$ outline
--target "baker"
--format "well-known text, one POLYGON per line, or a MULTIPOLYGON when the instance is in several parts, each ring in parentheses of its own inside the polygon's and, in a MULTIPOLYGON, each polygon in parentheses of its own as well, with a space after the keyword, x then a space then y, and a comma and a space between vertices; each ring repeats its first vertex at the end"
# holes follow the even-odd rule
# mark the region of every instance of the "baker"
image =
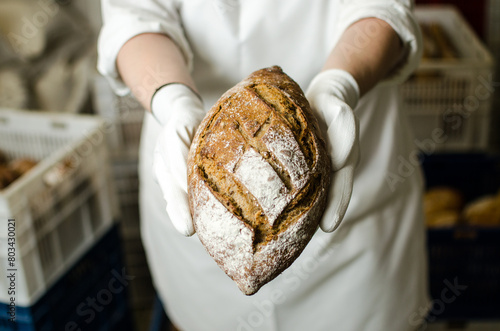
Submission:
POLYGON ((147 0, 139 2, 128 0, 102 0, 104 25, 100 35, 98 70, 109 79, 117 94, 133 93, 146 109, 140 147, 140 196, 142 237, 155 287, 171 320, 180 330, 414 330, 420 325, 428 303, 424 232, 421 203, 423 184, 419 169, 395 184, 390 174, 397 173, 400 160, 412 152, 413 146, 408 122, 399 104, 397 85, 405 80, 417 66, 421 53, 421 39, 410 0, 292 0, 285 2, 265 0, 147 0), (333 170, 328 203, 318 231, 293 265, 253 296, 244 296, 205 251, 195 234, 187 203, 186 156, 195 131, 207 111, 223 93, 253 71, 278 64, 304 89, 326 139, 333 170))

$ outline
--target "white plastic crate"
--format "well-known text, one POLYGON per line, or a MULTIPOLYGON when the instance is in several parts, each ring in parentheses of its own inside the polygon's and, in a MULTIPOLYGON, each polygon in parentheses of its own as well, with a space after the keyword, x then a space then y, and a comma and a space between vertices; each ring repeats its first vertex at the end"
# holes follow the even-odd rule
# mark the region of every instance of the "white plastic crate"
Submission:
POLYGON ((435 146, 437 151, 461 151, 484 150, 488 149, 489 131, 489 124, 493 95, 492 78, 494 62, 491 54, 456 8, 450 5, 428 6, 421 5, 416 7, 415 14, 419 23, 440 23, 460 55, 457 59, 427 59, 422 61, 414 76, 401 86, 401 93, 404 109, 408 112, 415 136, 420 141, 431 139, 436 135, 440 137, 435 146))
POLYGON ((103 121, 96 116, 30 112, 0 109, 0 148, 10 159, 29 157, 39 161, 37 165, 24 175, 0 192, 0 271, 0 302, 9 302, 7 269, 13 267, 8 265, 8 239, 7 219, 15 218, 15 247, 16 291, 15 295, 16 305, 29 306, 85 252, 90 248, 111 225, 117 214, 116 200, 110 177, 108 152, 103 132, 104 128, 103 121))
POLYGON ((92 89, 92 94, 93 106, 95 113, 104 118, 109 125, 107 130, 106 130, 112 158, 114 159, 121 158, 133 158, 137 159, 143 119, 145 110, 135 98, 131 95, 123 96, 116 95, 105 78, 96 74, 94 78, 92 89))

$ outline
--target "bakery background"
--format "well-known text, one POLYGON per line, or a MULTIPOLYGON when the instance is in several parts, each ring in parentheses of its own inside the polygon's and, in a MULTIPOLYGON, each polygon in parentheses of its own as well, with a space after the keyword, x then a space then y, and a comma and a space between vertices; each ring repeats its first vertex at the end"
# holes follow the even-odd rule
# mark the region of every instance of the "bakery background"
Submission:
MULTIPOLYGON (((0 216, 4 219, 15 215, 16 257, 16 325, 8 322, 9 314, 0 314, 0 330, 15 330, 23 327, 38 330, 78 327, 94 330, 149 330, 150 323, 156 330, 155 296, 140 237, 138 202, 137 154, 143 111, 133 97, 117 97, 96 70, 96 40, 101 22, 99 0, 1 0, 0 5, 0 150, 0 216), (120 291, 108 287, 112 279, 122 280, 120 291), (87 305, 88 298, 96 298, 97 308, 87 305), (81 303, 86 310, 76 310, 81 303)), ((401 157, 400 172, 387 177, 388 185, 396 185, 422 163, 428 186, 424 199, 428 229, 429 277, 433 299, 425 330, 499 330, 500 325, 500 133, 496 129, 500 121, 500 81, 496 64, 500 61, 500 0, 463 1, 457 0, 417 0, 417 15, 425 36, 425 56, 419 69, 401 88, 401 95, 416 137, 414 154, 401 157), (456 290, 454 298, 442 297, 442 290, 451 287, 456 290), (467 286, 462 292, 453 287, 456 283, 467 286)), ((0 311, 9 312, 8 246, 12 227, 5 225, 0 230, 0 311)))

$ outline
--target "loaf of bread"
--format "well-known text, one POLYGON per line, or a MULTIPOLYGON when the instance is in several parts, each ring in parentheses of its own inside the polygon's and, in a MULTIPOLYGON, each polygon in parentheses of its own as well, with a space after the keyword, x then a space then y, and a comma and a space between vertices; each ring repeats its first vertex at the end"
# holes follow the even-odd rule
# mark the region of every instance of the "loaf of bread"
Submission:
POLYGON ((1 150, 0 151, 0 165, 4 165, 8 163, 8 158, 6 154, 1 150))
POLYGON ((425 216, 426 226, 430 228, 452 227, 457 225, 459 223, 461 211, 464 203, 464 199, 462 194, 459 190, 452 187, 442 186, 438 186, 430 189, 425 192, 423 201, 425 216))
POLYGON ((463 213, 463 217, 468 224, 473 226, 486 227, 496 227, 500 226, 500 194, 495 195, 491 195, 483 196, 472 201, 465 206, 463 213))
POLYGON ((188 157, 188 191, 190 208, 197 235, 208 252, 225 273, 234 280, 241 291, 247 295, 253 294, 291 265, 301 253, 317 229, 325 207, 330 177, 330 165, 323 140, 320 135, 318 124, 300 87, 278 67, 274 66, 256 71, 225 93, 209 111, 196 132, 188 157))
POLYGON ((6 165, 0 164, 0 190, 5 188, 8 186, 18 177, 16 173, 6 165))
POLYGON ((15 180, 23 175, 37 164, 37 162, 29 158, 18 158, 13 160, 9 162, 6 154, 0 151, 0 189, 4 189, 15 181, 15 180))
POLYGON ((9 163, 9 167, 19 176, 23 175, 33 168, 38 163, 34 160, 29 158, 18 158, 20 159, 16 159, 9 163))
POLYGON ((459 57, 458 52, 454 46, 447 32, 440 23, 436 22, 431 22, 426 24, 424 23, 419 24, 421 28, 423 39, 423 60, 432 59, 438 59, 445 60, 456 59, 459 57))

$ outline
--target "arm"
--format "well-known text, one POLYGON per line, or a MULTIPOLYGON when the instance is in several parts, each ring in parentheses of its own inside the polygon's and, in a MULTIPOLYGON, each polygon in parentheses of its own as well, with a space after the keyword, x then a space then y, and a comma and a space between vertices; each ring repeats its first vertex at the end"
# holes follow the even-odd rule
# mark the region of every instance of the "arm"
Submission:
POLYGON ((166 201, 166 210, 172 224, 180 233, 191 236, 194 232, 187 199, 187 170, 186 160, 192 138, 205 113, 202 100, 195 89, 195 85, 189 73, 192 65, 193 54, 184 33, 181 16, 179 16, 178 1, 173 0, 151 1, 117 0, 102 0, 104 24, 99 37, 98 48, 99 52, 98 65, 99 72, 106 77, 117 94, 124 95, 131 92, 153 116, 148 115, 146 119, 156 119, 150 125, 162 128, 156 140, 153 158, 152 171, 166 201))
POLYGON ((341 69, 350 73, 359 85, 360 96, 364 95, 381 80, 385 78, 401 61, 405 53, 401 41, 396 33, 391 26, 382 20, 375 18, 367 18, 356 22, 347 28, 334 48, 327 59, 322 71, 330 69, 341 69))
POLYGON ((136 36, 127 41, 120 50, 117 57, 117 69, 123 81, 145 108, 153 114, 162 129, 159 133, 154 152, 153 171, 167 203, 166 210, 174 227, 184 235, 189 236, 194 233, 194 228, 190 214, 187 195, 187 155, 195 132, 205 113, 201 99, 194 93, 195 87, 182 53, 175 43, 164 34, 152 33, 144 33, 136 36), (182 83, 163 86, 169 83, 182 83))
POLYGON ((360 96, 364 95, 380 81, 388 76, 398 65, 405 55, 404 48, 397 34, 390 25, 381 20, 374 18, 366 18, 355 22, 346 29, 329 55, 321 72, 314 78, 306 92, 306 96, 315 112, 327 142, 327 149, 330 156, 333 171, 330 188, 330 200, 320 224, 321 228, 328 233, 335 230, 339 225, 347 209, 351 196, 353 186, 354 172, 359 156, 359 124, 354 112, 360 96))
POLYGON ((183 56, 176 44, 166 35, 155 33, 144 33, 136 36, 127 41, 120 50, 117 57, 117 69, 122 79, 143 106, 150 111, 151 99, 157 88, 167 83, 175 82, 184 84, 196 91, 195 85, 191 78, 190 74, 183 56))

